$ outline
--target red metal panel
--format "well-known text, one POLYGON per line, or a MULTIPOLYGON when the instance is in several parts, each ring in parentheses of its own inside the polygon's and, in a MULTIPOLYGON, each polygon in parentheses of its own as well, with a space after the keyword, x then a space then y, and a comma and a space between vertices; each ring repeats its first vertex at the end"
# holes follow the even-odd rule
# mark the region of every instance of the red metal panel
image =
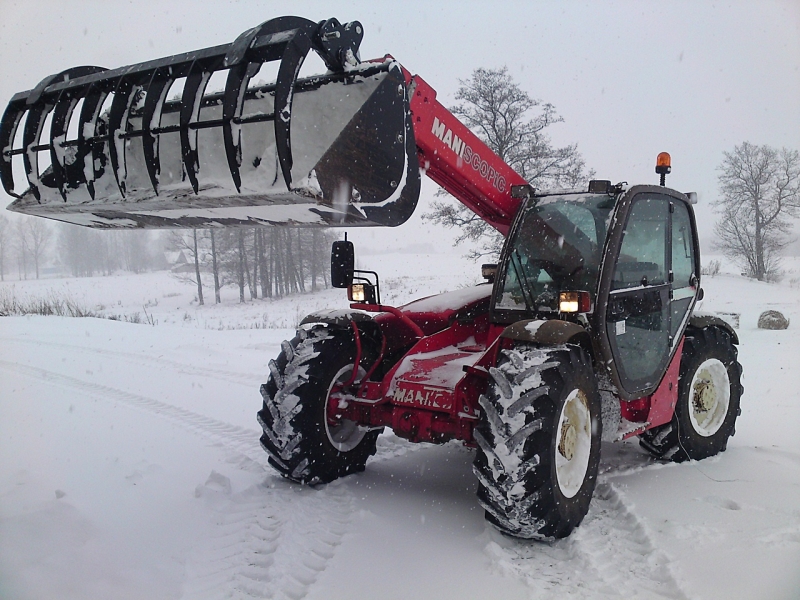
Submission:
POLYGON ((683 345, 684 340, 682 339, 659 386, 652 395, 629 401, 621 401, 621 416, 631 422, 643 424, 643 429, 629 432, 625 437, 637 435, 643 431, 669 422, 672 418, 678 397, 678 384, 683 345))
POLYGON ((645 422, 650 410, 650 397, 646 396, 635 400, 620 402, 621 412, 621 416, 626 420, 634 423, 645 422))
POLYGON ((650 397, 650 410, 648 414, 648 421, 652 427, 667 423, 672 419, 678 396, 678 386, 680 366, 684 339, 681 339, 679 345, 662 381, 657 389, 650 397))

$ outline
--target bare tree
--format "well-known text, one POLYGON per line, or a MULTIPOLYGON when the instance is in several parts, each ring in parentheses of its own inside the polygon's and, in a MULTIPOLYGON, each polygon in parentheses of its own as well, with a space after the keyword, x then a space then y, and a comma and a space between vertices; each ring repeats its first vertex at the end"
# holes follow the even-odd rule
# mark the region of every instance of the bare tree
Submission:
POLYGON ((210 229, 209 233, 211 245, 211 253, 210 255, 212 271, 214 283, 215 299, 215 303, 218 304, 221 302, 220 289, 220 284, 219 265, 217 252, 217 248, 214 229, 210 229))
POLYGON ((187 279, 197 286, 198 300, 199 305, 203 305, 204 302, 200 269, 202 248, 198 246, 198 237, 197 230, 193 229, 191 235, 187 235, 185 231, 178 230, 170 233, 169 244, 172 249, 188 253, 193 262, 194 270, 194 279, 185 272, 176 274, 180 278, 187 279))
POLYGON ((779 269, 780 263, 779 251, 788 244, 792 217, 800 215, 800 154, 797 150, 777 149, 765 145, 759 146, 745 142, 730 152, 725 152, 722 164, 718 167, 721 198, 714 203, 721 217, 715 227, 717 238, 716 246, 728 257, 747 270, 748 274, 760 280, 767 279, 779 269))
POLYGON ((200 270, 200 261, 198 247, 198 242, 197 229, 193 229, 192 233, 193 241, 193 251, 195 271, 196 281, 198 293, 198 303, 200 306, 204 305, 203 291, 200 270))
POLYGON ((13 229, 13 245, 17 260, 18 280, 27 279, 29 258, 28 249, 25 241, 24 220, 17 220, 13 229))
POLYGON ((0 281, 4 281, 5 263, 5 259, 8 247, 10 246, 10 235, 11 231, 8 219, 4 216, 0 214, 0 281))
POLYGON ((246 261, 244 238, 244 231, 240 227, 237 231, 238 252, 236 264, 237 266, 236 274, 239 291, 239 299, 240 303, 245 303, 245 297, 244 293, 245 283, 246 261))
POLYGON ((136 273, 144 272, 153 262, 150 245, 152 241, 152 232, 148 230, 123 230, 115 232, 115 236, 117 244, 117 250, 121 253, 123 266, 127 270, 136 273))
POLYGON ((40 272, 40 264, 44 259, 47 250, 52 236, 52 231, 47 222, 40 218, 32 218, 28 217, 18 223, 18 238, 19 250, 22 256, 23 270, 27 276, 27 270, 28 260, 32 260, 34 264, 35 277, 39 280, 40 272))
MULTIPOLYGON (((552 124, 562 122, 553 105, 533 98, 517 84, 504 66, 502 69, 475 69, 468 80, 459 80, 460 85, 455 97, 460 103, 451 109, 467 126, 505 162, 536 188, 574 187, 591 178, 592 172, 586 172, 585 163, 575 144, 559 148, 554 146, 545 130, 552 124)), ((456 244, 466 240, 483 241, 482 248, 469 254, 475 257, 499 253, 503 238, 487 223, 464 205, 450 201, 435 201, 431 212, 423 216, 433 222, 460 229, 456 244)))

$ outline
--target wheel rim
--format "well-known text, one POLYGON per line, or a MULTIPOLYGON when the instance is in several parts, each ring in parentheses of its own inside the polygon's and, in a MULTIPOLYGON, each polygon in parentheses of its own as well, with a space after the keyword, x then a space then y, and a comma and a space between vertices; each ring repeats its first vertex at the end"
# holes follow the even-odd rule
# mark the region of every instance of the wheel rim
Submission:
MULTIPOLYGON (((334 387, 338 384, 346 383, 352 375, 353 366, 349 365, 341 368, 332 381, 328 389, 324 416, 325 430, 329 441, 334 448, 341 452, 349 452, 359 445, 368 430, 360 427, 356 422, 346 419, 332 419, 331 414, 335 414, 335 409, 331 412, 333 407, 329 407, 331 400, 339 400, 331 398, 334 387)), ((363 378, 364 370, 359 367, 359 375, 363 378)))
POLYGON ((569 394, 562 407, 557 426, 556 435, 555 462, 557 481, 562 494, 569 499, 575 496, 581 488, 585 479, 588 468, 592 442, 591 423, 591 416, 588 406, 588 400, 585 393, 579 389, 575 389, 569 394))
POLYGON ((714 435, 721 427, 727 415, 730 402, 730 382, 727 369, 723 363, 717 359, 713 358, 703 362, 696 371, 692 379, 689 392, 689 416, 693 428, 700 436, 707 437, 714 435))

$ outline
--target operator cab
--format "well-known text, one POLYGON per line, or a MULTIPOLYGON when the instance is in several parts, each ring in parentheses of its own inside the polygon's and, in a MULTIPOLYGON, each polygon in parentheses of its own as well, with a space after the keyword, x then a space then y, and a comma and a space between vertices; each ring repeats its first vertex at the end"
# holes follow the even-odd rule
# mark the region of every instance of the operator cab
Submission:
POLYGON ((703 296, 699 285, 700 263, 696 225, 691 205, 697 198, 663 187, 664 175, 670 171, 669 156, 659 156, 656 172, 661 175, 661 186, 612 184, 608 181, 591 181, 588 191, 533 195, 529 189, 503 248, 492 296, 490 320, 497 325, 510 325, 519 321, 557 319, 573 321, 588 331, 596 358, 609 366, 611 378, 621 397, 629 400, 653 393, 676 350, 696 301, 703 296))

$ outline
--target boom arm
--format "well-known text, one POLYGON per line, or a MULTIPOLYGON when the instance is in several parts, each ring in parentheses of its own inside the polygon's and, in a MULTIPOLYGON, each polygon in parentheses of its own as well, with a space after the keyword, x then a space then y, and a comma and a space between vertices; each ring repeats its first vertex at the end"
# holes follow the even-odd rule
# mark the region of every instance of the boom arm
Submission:
POLYGON ((528 183, 509 166, 445 107, 436 98, 436 91, 418 75, 412 75, 403 69, 409 88, 410 106, 420 165, 429 177, 505 236, 521 202, 511 196, 511 186, 528 183))

